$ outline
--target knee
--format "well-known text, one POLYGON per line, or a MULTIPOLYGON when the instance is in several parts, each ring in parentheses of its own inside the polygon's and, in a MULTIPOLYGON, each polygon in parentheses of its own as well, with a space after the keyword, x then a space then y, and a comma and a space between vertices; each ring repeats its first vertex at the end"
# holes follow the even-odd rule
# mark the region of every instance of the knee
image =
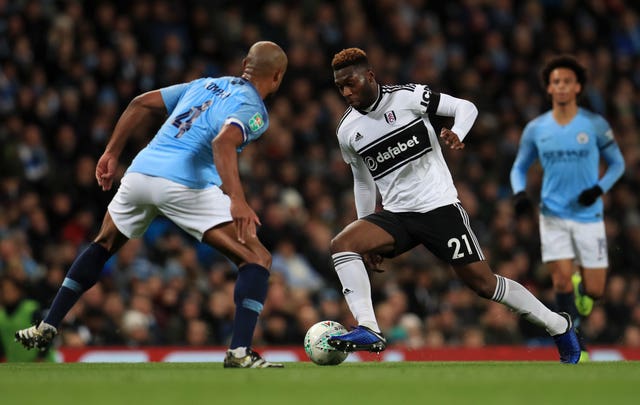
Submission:
POLYGON ((330 254, 334 254, 342 252, 355 252, 355 246, 351 242, 348 238, 339 235, 331 240, 330 245, 330 254))
POLYGON ((601 299, 604 294, 604 286, 600 287, 601 286, 593 286, 583 285, 584 287, 584 292, 590 297, 595 300, 601 299))
POLYGON ((121 245, 117 244, 113 239, 109 239, 104 237, 99 236, 95 238, 93 242, 102 247, 112 254, 115 254, 118 250, 121 245))
POLYGON ((105 249, 112 254, 114 254, 129 240, 126 236, 119 232, 115 226, 103 226, 103 227, 93 241, 95 243, 101 246, 105 249))
POLYGON ((272 254, 265 249, 254 253, 253 255, 247 262, 251 263, 255 263, 269 270, 271 268, 272 260, 272 254))

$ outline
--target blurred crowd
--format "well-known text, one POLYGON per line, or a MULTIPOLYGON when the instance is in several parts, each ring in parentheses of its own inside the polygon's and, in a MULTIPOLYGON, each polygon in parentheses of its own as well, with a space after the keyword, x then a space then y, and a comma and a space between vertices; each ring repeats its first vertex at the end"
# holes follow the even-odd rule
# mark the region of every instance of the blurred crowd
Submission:
MULTIPOLYGON (((240 169, 250 203, 263 221, 258 235, 274 255, 269 291, 254 344, 301 345, 306 328, 323 319, 337 320, 347 326, 355 324, 345 304, 328 250, 331 238, 355 217, 351 172, 339 154, 334 130, 346 107, 334 85, 330 61, 343 48, 357 46, 367 51, 380 84, 424 83, 434 90, 473 101, 481 112, 463 150, 444 152, 463 203, 494 271, 522 283, 552 308, 554 304, 550 279, 540 260, 537 220, 514 219, 508 175, 525 123, 550 107, 539 80, 539 69, 550 56, 569 52, 588 68, 589 78, 581 104, 608 118, 626 161, 626 174, 604 198, 610 265, 606 295, 582 327, 590 344, 614 344, 640 348, 640 205, 640 152, 638 130, 640 119, 640 7, 637 2, 618 0, 466 0, 276 1, 133 0, 93 1, 66 0, 0 0, 0 279, 0 310, 11 311, 23 300, 35 301, 46 312, 73 258, 93 239, 114 191, 101 192, 94 178, 94 167, 121 112, 136 94, 203 76, 238 75, 248 47, 257 40, 274 40, 288 52, 289 66, 281 91, 268 100, 271 124, 267 134, 240 154, 240 169)), ((102 282, 87 292, 65 319, 58 344, 68 346, 103 345, 226 345, 230 341, 235 267, 215 251, 193 240, 165 219, 157 219, 142 239, 130 241, 103 269, 102 282)), ((550 345, 546 332, 518 319, 503 306, 479 298, 457 280, 451 270, 421 247, 382 264, 385 272, 371 274, 374 303, 380 325, 392 344, 409 348, 506 344, 550 345)), ((141 127, 121 157, 120 175, 154 133, 141 127)), ((540 169, 533 169, 529 181, 531 196, 539 195, 540 169)), ((446 120, 437 120, 436 126, 452 124, 446 120)))

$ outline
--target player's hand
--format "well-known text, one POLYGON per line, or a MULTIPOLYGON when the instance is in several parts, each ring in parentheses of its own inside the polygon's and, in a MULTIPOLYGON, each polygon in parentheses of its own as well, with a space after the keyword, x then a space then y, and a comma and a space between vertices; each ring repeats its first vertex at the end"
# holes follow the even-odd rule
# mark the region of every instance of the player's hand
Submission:
POLYGON ((524 216, 532 216, 534 209, 533 204, 531 200, 528 196, 525 191, 521 191, 517 193, 512 197, 516 219, 524 216))
POLYGON ((578 203, 584 206, 588 206, 592 205, 596 201, 599 196, 603 194, 603 191, 599 185, 592 186, 594 187, 583 190, 578 198, 578 203))
POLYGON ((373 253, 363 254, 363 261, 365 266, 368 270, 380 273, 385 271, 379 267, 383 260, 383 257, 379 254, 373 253))
POLYGON ((237 239, 240 243, 245 244, 247 239, 256 237, 256 225, 262 225, 256 213, 249 206, 245 200, 231 200, 231 215, 236 229, 237 239))
POLYGON ((445 141, 443 142, 451 148, 449 149, 459 150, 464 148, 465 144, 461 142, 457 134, 447 128, 443 127, 440 133, 440 137, 445 141))
POLYGON ((100 158, 96 166, 95 176, 97 181, 99 185, 102 189, 104 191, 111 189, 116 170, 118 163, 117 157, 109 152, 105 152, 100 158))

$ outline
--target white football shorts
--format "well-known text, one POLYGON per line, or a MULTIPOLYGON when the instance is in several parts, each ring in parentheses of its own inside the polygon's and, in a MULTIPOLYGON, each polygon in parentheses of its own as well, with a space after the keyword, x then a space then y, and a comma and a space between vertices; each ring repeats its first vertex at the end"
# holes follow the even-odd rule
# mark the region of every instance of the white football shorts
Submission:
POLYGON ((607 244, 604 221, 585 223, 578 222, 553 216, 540 215, 540 232, 542 256, 542 262, 548 262, 561 259, 573 259, 584 268, 608 268, 608 260, 607 244))
POLYGON ((107 208, 116 226, 120 232, 129 238, 137 238, 142 236, 154 218, 161 214, 165 216, 182 229, 200 241, 206 231, 219 224, 232 221, 230 210, 230 199, 216 186, 203 189, 192 189, 178 183, 159 177, 150 176, 139 173, 127 173, 122 179, 119 189, 107 208))

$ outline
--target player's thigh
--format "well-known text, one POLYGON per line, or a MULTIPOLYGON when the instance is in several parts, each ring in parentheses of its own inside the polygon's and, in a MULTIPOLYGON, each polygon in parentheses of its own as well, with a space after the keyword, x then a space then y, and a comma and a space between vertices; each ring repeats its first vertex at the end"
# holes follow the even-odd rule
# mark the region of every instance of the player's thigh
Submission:
POLYGON ((353 222, 344 228, 331 242, 330 253, 349 252, 353 252, 361 254, 370 253, 374 253, 383 254, 390 257, 396 255, 398 250, 408 250, 410 247, 405 246, 410 242, 408 233, 403 228, 402 223, 395 218, 394 214, 384 211, 366 216, 353 222))
POLYGON ((541 243, 542 261, 546 263, 559 260, 566 259, 572 260, 576 256, 570 221, 554 216, 540 215, 539 219, 540 223, 540 237, 541 243))
POLYGON ((230 198, 223 193, 221 189, 215 186, 203 189, 192 189, 180 184, 165 180, 164 194, 157 201, 158 210, 179 227, 201 242, 206 231, 223 224, 232 221, 230 210, 230 198))
POLYGON ((573 238, 576 249, 576 258, 579 265, 585 269, 603 269, 608 267, 608 261, 607 244, 604 221, 589 223, 584 223, 572 222, 572 230, 573 238))
POLYGON ((152 180, 154 178, 136 173, 128 173, 122 179, 119 188, 108 207, 108 212, 111 220, 119 232, 128 238, 136 238, 141 236, 146 230, 158 213, 153 201, 153 196, 156 186, 152 180))
POLYGON ((404 218, 413 238, 419 241, 436 256, 454 266, 459 266, 484 260, 484 256, 479 243, 471 227, 468 215, 460 203, 456 203, 441 207, 423 214, 406 214, 404 218))

